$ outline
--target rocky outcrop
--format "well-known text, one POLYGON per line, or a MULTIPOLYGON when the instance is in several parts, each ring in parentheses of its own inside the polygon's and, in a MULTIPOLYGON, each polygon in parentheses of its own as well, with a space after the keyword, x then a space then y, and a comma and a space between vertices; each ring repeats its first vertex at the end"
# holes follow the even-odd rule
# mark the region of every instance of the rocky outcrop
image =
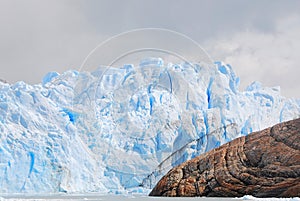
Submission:
POLYGON ((278 124, 261 131, 250 134, 247 136, 238 138, 226 144, 203 155, 199 156, 176 167, 171 170, 159 181, 150 194, 150 196, 210 196, 233 197, 239 197, 245 195, 252 195, 258 197, 291 197, 300 196, 300 119, 298 119, 278 124))

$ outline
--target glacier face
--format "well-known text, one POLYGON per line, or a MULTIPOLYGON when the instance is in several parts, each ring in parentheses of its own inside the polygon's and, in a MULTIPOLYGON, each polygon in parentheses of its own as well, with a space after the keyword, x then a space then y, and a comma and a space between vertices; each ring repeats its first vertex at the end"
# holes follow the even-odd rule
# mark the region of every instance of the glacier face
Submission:
POLYGON ((19 82, 12 85, 0 82, 0 193, 55 193, 59 192, 80 193, 96 192, 109 193, 147 192, 163 174, 175 165, 221 145, 239 136, 268 127, 274 124, 299 117, 300 113, 300 101, 281 97, 279 87, 267 88, 255 81, 244 91, 238 91, 239 79, 235 74, 231 66, 220 62, 211 65, 196 63, 165 64, 161 58, 150 58, 143 60, 138 67, 127 64, 119 68, 100 68, 93 72, 68 71, 60 75, 53 72, 46 74, 41 84, 31 86, 23 82, 19 82))

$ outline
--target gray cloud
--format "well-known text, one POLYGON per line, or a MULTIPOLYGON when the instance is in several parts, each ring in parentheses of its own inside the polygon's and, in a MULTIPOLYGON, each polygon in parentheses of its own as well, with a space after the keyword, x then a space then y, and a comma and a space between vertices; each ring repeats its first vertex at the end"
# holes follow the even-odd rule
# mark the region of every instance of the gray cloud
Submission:
POLYGON ((265 0, 243 1, 238 0, 220 1, 216 0, 208 1, 157 1, 110 1, 82 0, 46 1, 30 0, 26 1, 16 0, 1 0, 0 5, 0 12, 2 16, 0 20, 0 51, 1 55, 0 66, 0 78, 13 82, 20 80, 24 80, 30 83, 37 83, 49 71, 63 72, 69 69, 78 69, 86 55, 99 43, 109 37, 131 29, 147 27, 159 27, 174 30, 187 35, 205 46, 213 58, 217 60, 224 60, 232 64, 244 83, 248 83, 257 79, 268 85, 281 85, 285 95, 295 96, 297 89, 297 85, 291 85, 295 79, 291 74, 296 75, 298 59, 295 55, 299 52, 298 31, 300 26, 295 16, 297 23, 290 16, 299 12, 300 1, 294 0, 282 1, 278 0, 270 1, 265 0), (268 79, 261 79, 268 73, 268 79))
POLYGON ((24 80, 30 83, 38 83, 48 71, 54 71, 63 72, 69 69, 78 67, 78 64, 81 63, 85 56, 95 44, 96 40, 103 40, 99 34, 98 36, 94 33, 82 14, 80 7, 71 3, 71 1, 38 1, 34 0, 26 1, 0 1, 0 12, 4 17, 0 19, 1 30, 0 35, 0 51, 1 55, 0 72, 0 76, 10 82, 14 82, 20 80, 24 80))
POLYGON ((298 77, 300 70, 299 66, 300 60, 299 56, 300 48, 300 27, 297 25, 300 24, 300 15, 291 15, 276 21, 274 32, 244 31, 235 33, 232 37, 221 37, 217 39, 209 41, 206 44, 207 49, 218 58, 232 65, 236 71, 238 75, 242 78, 241 87, 244 88, 252 82, 256 80, 261 82, 266 86, 281 86, 282 94, 289 97, 300 97, 299 91, 300 81, 298 77))

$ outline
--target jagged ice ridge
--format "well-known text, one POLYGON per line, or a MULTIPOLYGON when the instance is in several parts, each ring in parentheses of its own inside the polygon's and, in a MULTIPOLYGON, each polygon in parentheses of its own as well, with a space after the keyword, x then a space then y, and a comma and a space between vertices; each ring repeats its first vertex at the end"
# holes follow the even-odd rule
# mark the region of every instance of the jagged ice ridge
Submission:
POLYGON ((125 193, 134 192, 147 193, 170 168, 242 135, 268 127, 277 123, 300 117, 300 101, 281 97, 279 87, 268 88, 255 81, 244 91, 239 90, 239 79, 230 66, 218 61, 213 65, 197 63, 164 64, 161 58, 150 58, 142 61, 138 67, 128 64, 121 67, 101 68, 92 72, 69 71, 62 74, 51 72, 44 77, 41 84, 29 85, 21 81, 11 85, 0 81, 0 193, 55 193, 59 192, 80 193, 98 192, 105 193, 125 193))

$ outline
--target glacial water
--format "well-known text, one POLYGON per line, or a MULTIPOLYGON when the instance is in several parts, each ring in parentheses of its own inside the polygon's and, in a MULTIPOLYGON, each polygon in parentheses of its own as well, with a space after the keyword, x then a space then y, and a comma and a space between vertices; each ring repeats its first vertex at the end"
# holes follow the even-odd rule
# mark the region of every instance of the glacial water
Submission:
POLYGON ((100 200, 107 201, 156 201, 160 200, 165 201, 169 201, 173 200, 178 201, 218 201, 216 200, 223 201, 230 201, 235 200, 233 201, 245 200, 268 201, 300 201, 300 198, 297 197, 293 198, 256 198, 252 196, 247 195, 243 197, 237 198, 231 198, 209 197, 183 197, 185 198, 179 197, 152 197, 145 195, 138 194, 124 195, 107 195, 95 193, 88 194, 0 194, 0 201, 44 201, 48 200, 53 201, 96 201, 100 200))

